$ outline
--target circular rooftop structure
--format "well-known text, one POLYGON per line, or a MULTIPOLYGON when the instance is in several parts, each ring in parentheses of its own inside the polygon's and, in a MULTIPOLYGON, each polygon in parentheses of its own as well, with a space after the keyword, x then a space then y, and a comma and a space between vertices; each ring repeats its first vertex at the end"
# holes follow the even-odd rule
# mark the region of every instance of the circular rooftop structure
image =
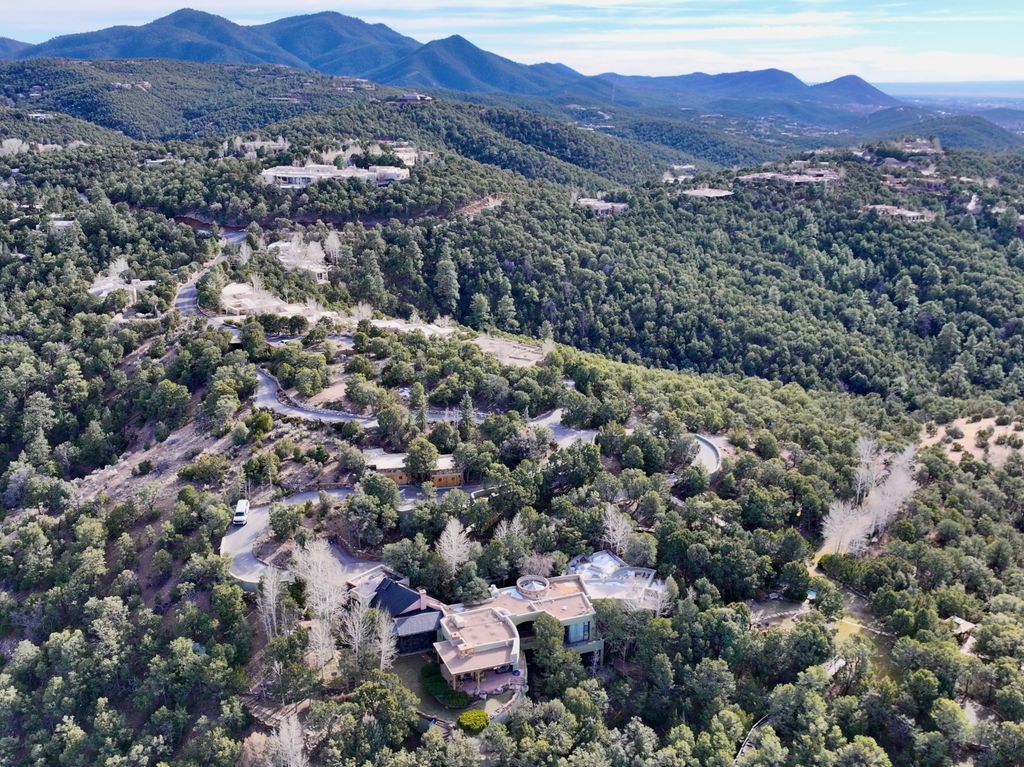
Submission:
POLYGON ((537 599, 542 598, 546 595, 550 585, 548 579, 542 576, 536 575, 525 575, 517 579, 516 586, 517 591, 524 597, 530 599, 537 599))

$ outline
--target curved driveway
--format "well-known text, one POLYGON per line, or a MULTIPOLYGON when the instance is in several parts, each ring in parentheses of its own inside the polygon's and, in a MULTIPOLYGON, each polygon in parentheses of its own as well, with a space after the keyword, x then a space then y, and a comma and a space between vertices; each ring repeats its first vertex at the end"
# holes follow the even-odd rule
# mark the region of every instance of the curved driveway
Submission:
MULTIPOLYGON (((241 526, 231 526, 221 541, 220 554, 231 558, 230 574, 241 583, 242 588, 248 591, 255 590, 269 566, 260 561, 254 554, 254 547, 265 534, 269 526, 269 504, 250 507, 247 525, 241 526)), ((351 487, 311 488, 294 494, 277 501, 286 505, 299 505, 309 502, 318 503, 320 491, 335 499, 345 499, 355 491, 351 487)), ((379 562, 357 558, 341 546, 333 545, 332 549, 347 578, 376 566, 379 562)), ((402 486, 400 490, 400 509, 410 509, 424 494, 418 486, 402 486)), ((437 488, 437 494, 442 495, 455 489, 471 494, 483 488, 480 484, 459 486, 459 488, 437 488)))

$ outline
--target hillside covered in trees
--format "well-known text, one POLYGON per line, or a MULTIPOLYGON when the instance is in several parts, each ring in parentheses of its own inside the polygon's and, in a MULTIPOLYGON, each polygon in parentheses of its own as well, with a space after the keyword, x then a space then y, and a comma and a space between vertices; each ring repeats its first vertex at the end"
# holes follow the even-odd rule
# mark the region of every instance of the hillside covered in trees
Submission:
POLYGON ((80 111, 108 129, 62 116, 32 122, 21 109, 0 114, 4 135, 63 147, 0 156, 0 763, 35 765, 429 767, 568 765, 727 767, 1015 765, 1024 762, 1024 456, 1024 247, 1017 213, 1024 207, 1024 156, 950 151, 906 167, 887 144, 803 160, 835 182, 794 184, 704 165, 676 184, 660 175, 692 155, 600 134, 508 107, 445 101, 401 106, 346 92, 315 109, 274 106, 246 126, 247 101, 179 120, 206 69, 185 67, 188 83, 127 123, 99 118, 115 96, 80 78, 116 78, 115 65, 80 65, 40 108, 99 98, 80 111), (525 576, 556 578, 573 558, 607 548, 663 587, 655 606, 594 597, 593 637, 603 642, 603 663, 585 663, 550 614, 530 624, 527 691, 476 703, 443 681, 435 659, 398 653, 384 603, 363 601, 332 566, 383 563, 439 604, 472 610, 525 576), (408 180, 383 186, 340 177, 289 190, 263 181, 260 172, 277 165, 405 165, 392 141, 416 145, 408 180), (577 203, 599 195, 629 206, 602 217, 577 203), (460 482, 446 493, 429 483, 442 458, 460 482), (409 479, 385 472, 382 456, 399 454, 409 479), (714 464, 700 462, 695 434, 715 447, 714 464), (247 525, 231 525, 237 501, 251 501, 247 525), (232 308, 238 294, 281 310, 232 308))

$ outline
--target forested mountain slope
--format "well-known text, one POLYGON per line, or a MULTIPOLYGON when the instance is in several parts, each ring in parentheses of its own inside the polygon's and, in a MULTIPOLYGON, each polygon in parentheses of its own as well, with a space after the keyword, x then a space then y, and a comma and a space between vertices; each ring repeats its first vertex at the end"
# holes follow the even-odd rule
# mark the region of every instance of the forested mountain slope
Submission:
POLYGON ((0 95, 19 106, 62 112, 138 138, 183 138, 251 129, 288 117, 345 105, 364 97, 360 92, 343 92, 335 79, 276 66, 251 67, 204 65, 181 62, 146 60, 78 62, 45 58, 0 64, 0 95))
POLYGON ((67 145, 77 141, 91 144, 127 143, 128 139, 120 133, 84 120, 77 119, 61 113, 38 113, 33 117, 21 110, 0 107, 0 140, 13 138, 28 142, 67 145))
POLYGON ((1003 767, 1024 761, 1024 603, 1024 462, 1021 458, 1024 255, 1016 205, 1024 199, 1024 155, 954 152, 935 160, 933 177, 840 153, 826 159, 839 181, 798 186, 719 171, 667 186, 657 177, 680 153, 588 132, 512 109, 444 101, 399 107, 346 94, 342 106, 245 132, 248 139, 285 137, 287 148, 250 150, 234 140, 239 126, 273 117, 221 93, 218 112, 188 116, 224 74, 149 81, 160 110, 132 114, 149 96, 106 101, 121 64, 57 68, 46 84, 146 136, 166 117, 175 136, 222 119, 231 129, 202 139, 135 141, 61 115, 30 123, 24 108, 0 115, 0 126, 64 138, 93 131, 92 146, 0 157, 0 763, 46 767, 265 767, 282 756, 321 767, 465 767, 551 764, 647 767, 924 767, 972 760, 976 767, 1003 767), (665 584, 655 611, 625 601, 596 600, 589 639, 603 641, 604 663, 593 669, 565 641, 564 627, 550 614, 530 623, 529 688, 503 723, 472 714, 443 736, 416 713, 455 719, 466 704, 418 654, 396 661, 388 647, 394 623, 354 599, 342 603, 337 561, 384 562, 444 604, 480 604, 521 577, 564 572, 571 557, 609 547, 665 584), (259 181, 265 167, 329 158, 351 140, 409 140, 423 150, 407 181, 382 187, 348 178, 284 190, 259 181), (398 450, 417 483, 447 454, 467 484, 446 494, 398 486, 366 462, 398 450), (195 306, 217 311, 228 283, 292 309, 208 319, 195 306), (510 342, 502 333, 524 333, 517 349, 554 337, 537 364, 504 364, 477 344, 510 342), (323 259, 327 280, 285 265, 269 244, 279 241, 323 259), (839 553, 823 545, 868 498, 874 517, 839 553), (370 321, 371 315, 421 322, 448 315, 457 322, 399 335, 370 321), (896 222, 861 209, 881 202, 936 214, 935 221, 896 222), (579 196, 605 193, 630 209, 602 219, 574 204, 579 196), (228 242, 170 219, 184 214, 234 226, 228 242), (694 432, 714 441, 722 456, 714 474, 694 459, 694 432), (557 449, 554 432, 530 419, 542 414, 563 432, 593 436, 557 449), (239 560, 264 578, 257 594, 242 590, 239 560), (273 372, 295 405, 281 413, 276 390, 260 389, 273 372), (237 500, 252 501, 249 527, 230 525, 237 500), (688 197, 701 185, 731 189, 732 197, 688 197), (962 429, 986 422, 1002 432, 975 429, 967 452, 962 429), (924 431, 936 443, 906 459, 924 431), (426 417, 448 407, 452 423, 426 417))
MULTIPOLYGON (((411 231, 429 275, 445 257, 454 257, 462 290, 454 317, 476 327, 485 321, 479 307, 505 305, 504 325, 622 358, 673 368, 741 374, 903 399, 911 407, 928 407, 935 396, 962 397, 988 393, 1008 401, 1020 396, 1024 376, 1018 296, 1024 288, 1022 243, 998 215, 960 221, 969 195, 952 185, 944 202, 928 197, 903 202, 949 214, 928 225, 908 225, 863 213, 863 205, 899 201, 876 168, 850 164, 843 184, 828 189, 738 186, 733 198, 709 201, 685 197, 674 186, 641 186, 617 191, 632 206, 626 214, 602 221, 571 205, 574 194, 616 191, 610 177, 625 183, 638 162, 611 139, 588 134, 586 143, 560 145, 534 122, 509 112, 477 111, 441 104, 399 112, 376 106, 305 118, 273 128, 292 140, 292 159, 328 148, 332 137, 373 133, 413 139, 469 159, 444 156, 414 171, 415 183, 370 190, 339 184, 314 185, 298 196, 258 184, 259 163, 227 159, 209 167, 200 158, 166 169, 127 168, 102 181, 113 197, 170 214, 198 214, 235 225, 289 218, 306 223, 425 219, 411 231), (496 192, 509 197, 501 209, 472 220, 457 218, 440 227, 429 220, 496 192)), ((405 309, 433 315, 441 310, 426 292, 407 299, 405 309)), ((62 159, 39 159, 57 179, 62 159)), ((727 177, 708 177, 703 183, 730 185, 727 177)), ((1004 175, 1010 189, 1019 188, 1019 176, 1004 175)))

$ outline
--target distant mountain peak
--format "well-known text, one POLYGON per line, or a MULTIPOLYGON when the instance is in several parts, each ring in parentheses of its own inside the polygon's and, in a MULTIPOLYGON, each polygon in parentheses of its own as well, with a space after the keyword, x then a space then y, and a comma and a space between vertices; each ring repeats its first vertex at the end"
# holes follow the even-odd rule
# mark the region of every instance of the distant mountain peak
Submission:
POLYGON ((123 26, 56 38, 35 47, 0 39, 0 59, 22 59, 49 56, 80 59, 159 58, 193 61, 202 63, 275 64, 339 75, 357 76, 400 87, 437 88, 476 93, 500 93, 642 106, 701 107, 717 111, 771 110, 775 113, 815 110, 857 112, 900 104, 853 74, 811 87, 786 70, 774 68, 715 74, 701 73, 663 77, 636 77, 611 74, 588 77, 558 62, 526 65, 482 49, 459 33, 423 44, 380 23, 374 24, 331 10, 293 16, 258 25, 240 25, 224 17, 187 6, 141 26, 123 26))
POLYGON ((876 88, 859 76, 852 74, 848 74, 826 82, 811 86, 813 91, 826 96, 838 102, 858 105, 883 107, 894 106, 901 102, 876 88))
POLYGON ((152 25, 177 24, 183 23, 204 22, 214 21, 232 23, 226 18, 201 10, 190 8, 182 8, 148 23, 152 25))

